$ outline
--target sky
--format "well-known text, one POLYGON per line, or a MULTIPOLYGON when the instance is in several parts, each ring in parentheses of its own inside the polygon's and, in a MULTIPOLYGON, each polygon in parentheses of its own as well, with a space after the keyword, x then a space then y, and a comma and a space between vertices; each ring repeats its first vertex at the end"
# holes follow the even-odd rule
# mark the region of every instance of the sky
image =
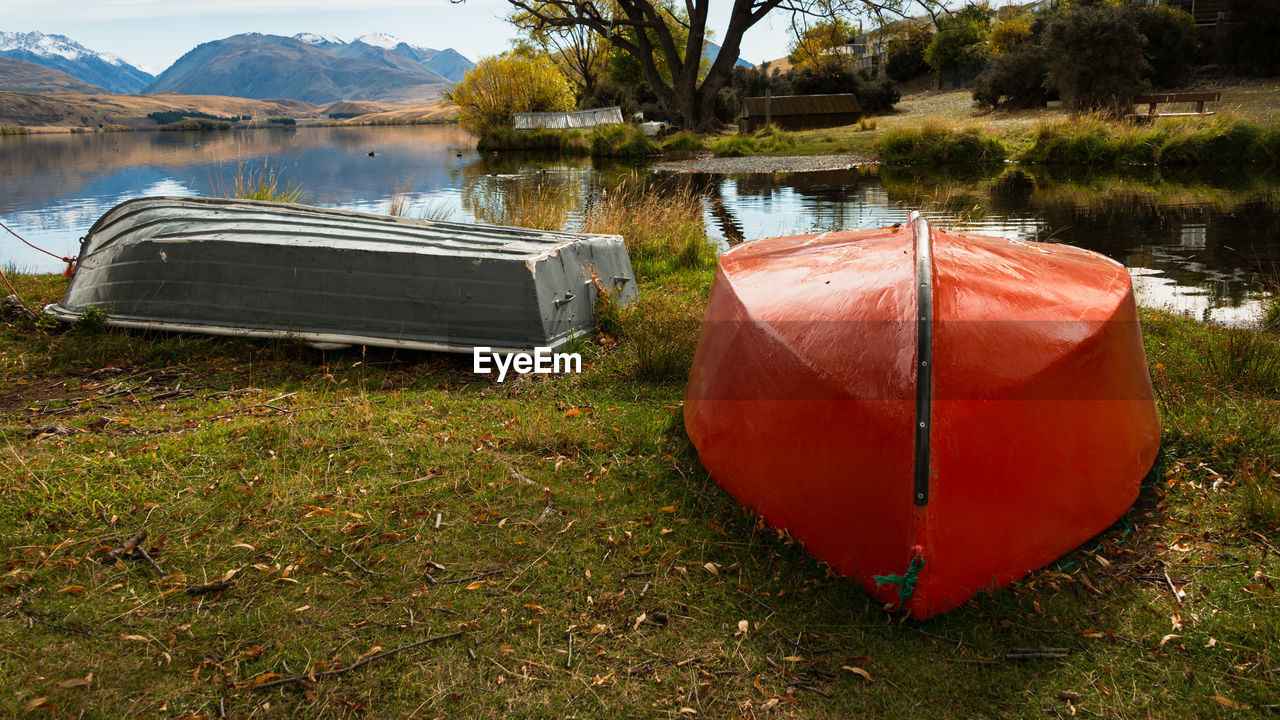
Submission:
MULTIPOLYGON (((444 0, 214 0, 210 2, 177 0, 0 0, 0 31, 35 31, 66 36, 93 50, 113 53, 142 69, 156 75, 198 44, 246 32, 285 35, 308 32, 334 35, 346 41, 370 32, 386 32, 412 44, 438 49, 451 47, 473 60, 505 50, 515 32, 504 19, 511 7, 503 0, 467 0, 459 4, 444 0)), ((741 57, 754 64, 786 55, 791 22, 779 13, 754 26, 744 38, 741 57)), ((731 2, 713 0, 709 24, 714 31, 712 40, 722 36, 731 2)))

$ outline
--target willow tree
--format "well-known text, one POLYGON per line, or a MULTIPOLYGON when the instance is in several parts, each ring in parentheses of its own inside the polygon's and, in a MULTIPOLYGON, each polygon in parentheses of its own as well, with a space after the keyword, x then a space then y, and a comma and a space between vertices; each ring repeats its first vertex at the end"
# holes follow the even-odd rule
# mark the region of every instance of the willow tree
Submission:
POLYGON ((871 0, 715 0, 732 3, 727 27, 723 31, 721 49, 709 68, 701 64, 708 33, 707 23, 711 0, 684 0, 682 8, 667 0, 507 0, 527 25, 539 29, 584 28, 603 38, 614 48, 631 56, 639 65, 645 79, 675 125, 692 130, 709 130, 715 126, 714 105, 716 96, 730 79, 732 70, 739 57, 742 38, 747 31, 775 11, 813 15, 874 12, 895 9, 889 6, 906 0, 891 0, 890 5, 871 0))

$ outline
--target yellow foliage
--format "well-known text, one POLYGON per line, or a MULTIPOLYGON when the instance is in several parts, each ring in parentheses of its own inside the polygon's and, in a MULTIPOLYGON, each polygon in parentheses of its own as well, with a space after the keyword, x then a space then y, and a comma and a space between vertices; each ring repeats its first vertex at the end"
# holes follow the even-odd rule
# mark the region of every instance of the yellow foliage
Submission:
POLYGON ((997 23, 990 32, 989 42, 994 52, 1000 54, 1008 52, 1031 38, 1031 25, 1025 17, 1014 17, 997 23))
POLYGON ((550 59, 544 55, 531 55, 524 53, 506 53, 483 59, 467 72, 463 80, 446 93, 446 98, 459 106, 459 122, 466 129, 478 134, 497 128, 510 126, 513 113, 564 111, 574 109, 574 95, 569 81, 550 59))

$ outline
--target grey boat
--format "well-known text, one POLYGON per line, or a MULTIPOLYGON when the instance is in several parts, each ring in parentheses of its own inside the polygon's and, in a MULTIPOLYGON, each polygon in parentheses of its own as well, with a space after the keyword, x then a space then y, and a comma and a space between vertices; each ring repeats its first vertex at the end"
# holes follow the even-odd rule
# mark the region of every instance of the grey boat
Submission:
POLYGON ((158 197, 126 201, 104 214, 85 236, 66 295, 45 312, 63 320, 75 320, 90 306, 104 310, 111 326, 256 337, 294 337, 321 347, 365 345, 462 353, 484 345, 503 352, 557 346, 590 330, 601 290, 625 305, 637 295, 632 267, 621 237, 423 220, 248 200, 158 197))

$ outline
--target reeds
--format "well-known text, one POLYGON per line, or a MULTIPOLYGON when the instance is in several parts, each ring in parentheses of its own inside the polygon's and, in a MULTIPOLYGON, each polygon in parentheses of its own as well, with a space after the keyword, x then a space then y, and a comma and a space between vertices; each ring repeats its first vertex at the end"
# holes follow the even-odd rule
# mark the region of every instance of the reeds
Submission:
POLYGON ((276 161, 263 159, 261 166, 253 166, 242 160, 237 163, 237 169, 229 187, 220 178, 216 184, 215 195, 219 197, 287 203, 297 202, 301 194, 301 183, 288 180, 284 177, 284 172, 276 161))
POLYGON ((633 174, 613 189, 604 191, 589 204, 584 214, 583 231, 621 234, 638 273, 651 275, 686 268, 703 267, 714 261, 716 253, 706 234, 702 216, 702 198, 685 188, 662 188, 633 174))

